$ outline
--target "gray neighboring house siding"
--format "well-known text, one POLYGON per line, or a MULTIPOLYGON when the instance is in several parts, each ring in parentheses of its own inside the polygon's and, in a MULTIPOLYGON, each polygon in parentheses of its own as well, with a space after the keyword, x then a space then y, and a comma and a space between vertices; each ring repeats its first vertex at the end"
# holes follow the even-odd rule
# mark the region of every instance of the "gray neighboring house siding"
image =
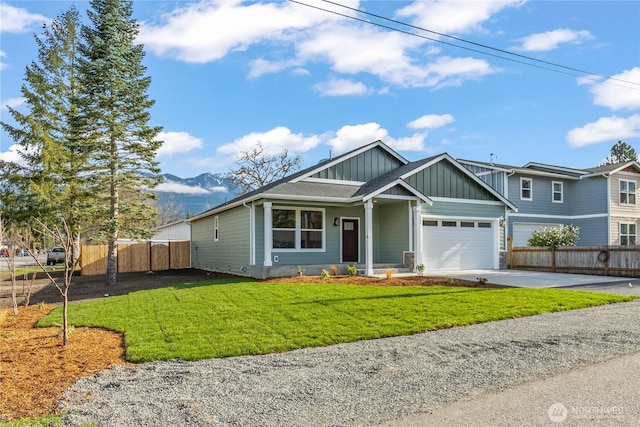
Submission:
MULTIPOLYGON (((613 244, 617 241, 616 228, 620 217, 616 189, 618 179, 631 175, 631 179, 640 182, 640 165, 636 162, 629 162, 586 169, 578 169, 535 163, 529 163, 522 167, 490 164, 468 160, 459 160, 466 168, 498 190, 501 180, 509 182, 503 194, 517 207, 517 211, 508 212, 506 233, 510 236, 514 236, 514 226, 521 224, 530 228, 536 225, 573 225, 580 228, 580 235, 577 246, 597 246, 613 244), (532 179, 532 200, 521 199, 521 181, 522 177, 532 179), (552 199, 552 182, 561 182, 563 186, 563 203, 554 203, 552 199)), ((623 217, 622 221, 634 222, 635 208, 627 209, 632 213, 627 220, 623 217)))

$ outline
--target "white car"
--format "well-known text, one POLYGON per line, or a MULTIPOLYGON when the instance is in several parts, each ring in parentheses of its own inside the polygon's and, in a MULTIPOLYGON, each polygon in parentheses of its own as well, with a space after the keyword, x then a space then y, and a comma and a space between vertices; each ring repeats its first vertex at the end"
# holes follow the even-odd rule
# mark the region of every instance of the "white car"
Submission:
POLYGON ((54 265, 57 263, 64 263, 65 261, 65 253, 64 248, 60 247, 53 247, 47 254, 47 265, 54 265))

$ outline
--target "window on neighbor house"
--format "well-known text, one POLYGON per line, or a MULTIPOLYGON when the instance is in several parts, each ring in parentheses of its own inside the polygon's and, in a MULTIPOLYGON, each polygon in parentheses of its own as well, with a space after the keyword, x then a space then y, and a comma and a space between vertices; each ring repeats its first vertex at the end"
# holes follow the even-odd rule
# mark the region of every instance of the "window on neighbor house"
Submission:
POLYGON ((520 178, 520 182, 521 200, 532 200, 532 179, 530 178, 520 178))
POLYGON ((217 216, 214 216, 214 241, 219 241, 219 216, 215 215, 217 216))
POLYGON ((619 185, 620 193, 619 200, 621 204, 636 205, 636 182, 627 180, 620 180, 619 185))
POLYGON ((292 209, 273 209, 272 216, 273 249, 285 249, 316 250, 324 248, 324 210, 302 209, 290 208, 292 209))
POLYGON ((552 182, 552 202, 557 203, 562 203, 563 201, 563 182, 559 182, 556 181, 552 182))
POLYGON ((636 223, 620 223, 620 231, 619 236, 621 245, 636 245, 636 223))

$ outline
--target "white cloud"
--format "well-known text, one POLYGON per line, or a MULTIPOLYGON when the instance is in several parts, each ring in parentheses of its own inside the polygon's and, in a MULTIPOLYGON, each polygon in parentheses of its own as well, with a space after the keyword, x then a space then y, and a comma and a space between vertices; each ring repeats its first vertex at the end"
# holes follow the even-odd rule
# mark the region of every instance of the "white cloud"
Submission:
POLYGON ((210 191, 201 187, 197 186, 189 186, 181 183, 173 182, 164 182, 155 187, 153 191, 162 192, 167 192, 185 194, 209 194, 210 191))
POLYGON ((502 1, 451 1, 437 0, 431 1, 417 0, 412 4, 397 11, 396 15, 401 18, 412 18, 412 24, 429 30, 447 34, 454 33, 466 33, 480 29, 482 23, 488 20, 494 15, 506 8, 521 6, 525 2, 520 0, 502 1))
POLYGON ((18 163, 22 163, 22 158, 20 154, 20 146, 16 144, 9 146, 8 151, 4 152, 0 152, 0 160, 8 162, 18 163))
POLYGON ((428 114, 421 117, 408 123, 406 127, 413 129, 432 129, 436 128, 441 127, 454 122, 455 120, 453 116, 449 114, 438 115, 432 114, 428 114))
POLYGON ((299 58, 305 61, 317 61, 321 59, 329 62, 335 71, 346 74, 356 74, 362 72, 373 74, 384 80, 398 85, 407 86, 419 85, 424 79, 425 73, 421 66, 414 65, 405 51, 419 46, 424 41, 395 32, 384 32, 370 27, 347 25, 341 25, 337 23, 332 23, 316 28, 311 37, 300 42, 297 47, 299 58))
MULTIPOLYGON (((8 68, 8 65, 0 60, 0 70, 3 70, 8 68)), ((4 51, 0 50, 0 58, 3 58, 1 57, 6 56, 6 53, 4 51)))
POLYGON ((410 137, 396 139, 391 137, 386 129, 382 128, 378 123, 370 123, 355 125, 347 125, 338 130, 334 138, 330 139, 327 143, 337 153, 342 153, 359 147, 377 140, 381 140, 391 147, 397 150, 408 151, 420 151, 424 150, 424 140, 425 136, 422 134, 415 134, 410 137))
MULTIPOLYGON (((186 62, 201 63, 213 61, 221 58, 231 51, 238 50, 245 50, 253 44, 276 40, 287 40, 298 31, 315 26, 322 22, 345 18, 293 3, 288 2, 250 3, 245 4, 240 0, 210 1, 204 0, 196 3, 190 3, 163 16, 160 25, 141 21, 139 40, 147 48, 159 55, 172 57, 186 62)), ((357 2, 349 1, 349 5, 357 6, 357 2)), ((323 8, 332 8, 327 4, 323 4, 323 8)), ((320 3, 314 0, 308 3, 320 3)))
POLYGON ((578 44, 594 38, 589 31, 584 30, 576 31, 564 28, 530 35, 524 38, 518 39, 520 43, 518 46, 514 46, 513 49, 528 52, 536 51, 537 52, 546 51, 555 49, 561 44, 569 43, 578 44))
POLYGON ((458 86, 468 80, 478 80, 487 75, 494 74, 500 70, 491 67, 488 62, 470 57, 462 58, 454 58, 443 56, 426 66, 427 76, 425 83, 426 87, 441 88, 451 86, 458 86))
POLYGON ((582 127, 573 129, 567 134, 566 139, 570 146, 575 147, 580 147, 602 142, 622 140, 640 136, 640 114, 636 114, 627 118, 623 118, 615 116, 599 118, 596 122, 589 123, 582 127))
POLYGON ((24 33, 30 31, 34 25, 39 25, 50 22, 48 18, 42 15, 29 13, 26 9, 15 7, 3 2, 0 5, 0 21, 2 25, 0 25, 0 33, 6 32, 9 33, 24 33))
POLYGON ((218 148, 217 152, 223 154, 232 154, 236 155, 243 151, 251 150, 260 141, 270 154, 281 153, 285 148, 291 152, 305 152, 314 148, 320 143, 321 137, 315 135, 305 136, 301 133, 294 134, 288 128, 280 126, 272 129, 266 132, 253 132, 241 137, 230 143, 225 144, 218 148))
POLYGON ((1 110, 7 110, 7 107, 16 108, 24 104, 26 100, 24 97, 17 97, 15 98, 9 98, 1 102, 0 109, 1 110))
POLYGON ((186 132, 161 132, 156 139, 164 142, 157 153, 157 157, 169 157, 175 154, 188 152, 194 149, 202 148, 202 139, 194 137, 186 132))
POLYGON ((366 85, 361 82, 356 82, 346 79, 333 79, 314 85, 314 88, 320 93, 325 96, 337 96, 360 95, 367 94, 369 90, 366 85))
POLYGON ((609 79, 595 83, 591 80, 592 85, 589 91, 594 95, 594 104, 606 107, 616 111, 622 109, 631 110, 640 108, 640 67, 635 67, 613 76, 609 79), (620 80, 637 83, 634 85, 620 81, 620 80))

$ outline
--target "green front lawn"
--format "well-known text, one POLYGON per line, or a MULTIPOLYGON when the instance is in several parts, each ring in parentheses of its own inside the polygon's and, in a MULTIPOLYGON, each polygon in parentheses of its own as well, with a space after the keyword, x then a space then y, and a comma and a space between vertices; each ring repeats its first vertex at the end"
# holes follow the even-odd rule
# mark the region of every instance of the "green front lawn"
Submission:
MULTIPOLYGON (((321 346, 352 341, 410 334, 451 327, 630 300, 631 297, 551 289, 490 289, 447 287, 385 287, 324 284, 279 284, 251 282, 241 278, 142 291, 97 301, 69 305, 69 322, 76 326, 100 327, 124 333, 127 359, 137 362, 178 358, 186 360, 279 352, 306 347, 321 346)), ((61 323, 61 312, 59 308, 39 322, 39 327, 61 323)))

